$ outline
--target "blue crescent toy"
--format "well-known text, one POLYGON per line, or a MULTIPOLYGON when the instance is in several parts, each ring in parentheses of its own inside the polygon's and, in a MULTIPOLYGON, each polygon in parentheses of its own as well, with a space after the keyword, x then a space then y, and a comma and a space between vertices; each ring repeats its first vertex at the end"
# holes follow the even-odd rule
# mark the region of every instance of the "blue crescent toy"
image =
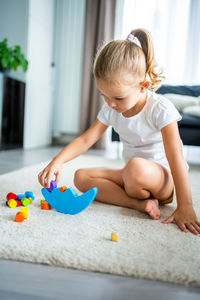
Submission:
POLYGON ((74 188, 70 187, 71 188, 68 188, 63 192, 60 191, 59 188, 53 188, 50 192, 48 189, 42 188, 41 191, 46 201, 56 210, 61 213, 74 215, 79 213, 83 211, 85 209, 92 203, 95 198, 98 191, 99 190, 95 187, 91 189, 79 196, 74 188))

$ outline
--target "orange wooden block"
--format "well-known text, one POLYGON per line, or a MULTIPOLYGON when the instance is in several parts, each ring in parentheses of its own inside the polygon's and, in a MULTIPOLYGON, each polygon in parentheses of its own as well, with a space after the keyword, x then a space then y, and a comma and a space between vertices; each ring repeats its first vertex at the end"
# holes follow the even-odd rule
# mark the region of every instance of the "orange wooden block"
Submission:
POLYGON ((24 220, 24 214, 22 212, 18 212, 15 217, 15 221, 18 222, 23 222, 24 220))
POLYGON ((58 189, 62 192, 63 192, 68 188, 65 186, 63 186, 58 189))
POLYGON ((51 207, 47 201, 42 201, 41 204, 41 209, 48 210, 52 209, 51 208, 51 207))

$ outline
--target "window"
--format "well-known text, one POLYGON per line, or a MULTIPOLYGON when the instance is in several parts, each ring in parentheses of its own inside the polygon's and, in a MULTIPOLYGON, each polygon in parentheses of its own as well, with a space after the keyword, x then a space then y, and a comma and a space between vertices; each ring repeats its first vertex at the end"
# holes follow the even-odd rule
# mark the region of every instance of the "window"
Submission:
MULTIPOLYGON (((176 84, 199 84, 200 72, 200 39, 198 31, 200 27, 200 1, 196 0, 123 0, 123 12, 116 17, 116 29, 118 22, 121 24, 121 33, 118 28, 117 38, 125 39, 131 30, 137 28, 146 28, 150 33, 153 40, 155 52, 155 56, 159 66, 163 69, 166 78, 165 83, 176 84)), ((119 0, 120 5, 122 8, 122 1, 119 0)))

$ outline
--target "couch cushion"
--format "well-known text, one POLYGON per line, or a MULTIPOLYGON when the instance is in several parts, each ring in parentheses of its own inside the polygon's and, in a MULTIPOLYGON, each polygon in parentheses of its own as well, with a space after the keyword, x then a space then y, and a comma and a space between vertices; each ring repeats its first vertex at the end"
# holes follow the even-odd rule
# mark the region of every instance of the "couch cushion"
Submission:
POLYGON ((164 96, 172 102, 180 113, 182 113, 185 107, 186 108, 187 106, 191 106, 190 107, 194 105, 195 106, 199 106, 200 108, 200 99, 199 97, 195 97, 183 95, 167 93, 169 94, 164 94, 164 96))
POLYGON ((185 113, 181 114, 182 116, 182 118, 178 123, 180 127, 196 128, 199 128, 200 130, 200 117, 193 116, 188 114, 183 114, 185 113))
POLYGON ((183 113, 186 114, 198 117, 200 117, 200 106, 188 106, 183 109, 183 113))
POLYGON ((192 96, 196 97, 200 96, 200 85, 190 85, 192 86, 186 85, 163 85, 155 92, 162 94, 170 93, 184 95, 192 96))

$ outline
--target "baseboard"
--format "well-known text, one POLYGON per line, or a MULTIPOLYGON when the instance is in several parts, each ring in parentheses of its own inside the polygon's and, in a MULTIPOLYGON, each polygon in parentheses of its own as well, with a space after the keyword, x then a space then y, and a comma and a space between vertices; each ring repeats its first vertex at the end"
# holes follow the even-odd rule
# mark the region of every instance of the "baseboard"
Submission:
POLYGON ((62 134, 62 135, 58 137, 54 137, 52 141, 52 144, 55 145, 65 145, 69 143, 74 140, 74 139, 78 137, 78 134, 62 134))

